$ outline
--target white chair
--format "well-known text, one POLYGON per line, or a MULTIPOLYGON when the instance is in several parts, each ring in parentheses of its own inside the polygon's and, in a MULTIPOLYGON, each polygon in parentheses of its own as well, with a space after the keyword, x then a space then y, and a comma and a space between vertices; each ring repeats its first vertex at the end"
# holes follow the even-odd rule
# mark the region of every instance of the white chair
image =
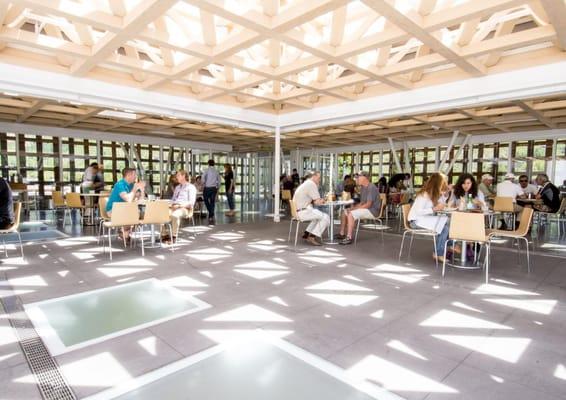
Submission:
MULTIPOLYGON (((110 220, 103 223, 103 228, 106 228, 109 248, 110 261, 112 258, 112 245, 111 240, 112 230, 115 229, 127 227, 135 227, 140 224, 139 217, 139 211, 137 203, 123 202, 116 202, 113 203, 110 220)), ((103 241, 103 250, 105 245, 103 241)))
MULTIPOLYGON (((22 203, 18 202, 14 202, 14 223, 9 227, 5 229, 0 229, 0 235, 5 236, 3 235, 16 234, 19 240, 21 253, 21 257, 24 258, 24 254, 22 241, 21 236, 19 229, 21 218, 22 203)), ((3 238, 4 253, 7 257, 7 248, 5 242, 3 238)))
MULTIPOLYGON (((379 216, 371 218, 362 218, 365 220, 370 221, 374 223, 379 223, 380 227, 379 231, 381 231, 381 238, 383 243, 384 237, 383 230, 384 232, 383 220, 386 208, 386 194, 380 194, 380 212, 379 216)), ((358 219, 356 222, 356 229, 354 243, 357 244, 358 235, 361 222, 362 219, 358 219)))

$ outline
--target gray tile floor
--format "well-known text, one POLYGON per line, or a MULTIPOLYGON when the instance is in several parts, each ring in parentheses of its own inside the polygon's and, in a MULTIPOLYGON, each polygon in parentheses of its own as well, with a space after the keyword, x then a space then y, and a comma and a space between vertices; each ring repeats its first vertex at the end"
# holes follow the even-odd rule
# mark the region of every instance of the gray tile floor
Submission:
MULTIPOLYGON (((565 259, 539 251, 532 257, 533 269, 529 275, 508 243, 494 250, 490 284, 485 286, 480 271, 449 270, 444 280, 430 258, 431 241, 415 239, 411 257, 398 263, 399 236, 388 231, 383 243, 370 232, 363 232, 357 246, 328 246, 313 248, 300 243, 296 250, 287 244, 288 221, 276 224, 257 216, 247 222, 203 228, 196 235, 187 228, 183 233, 183 243, 173 252, 168 249, 151 249, 143 259, 138 248, 115 253, 113 262, 103 255, 92 234, 25 246, 26 260, 7 258, 0 266, 0 270, 26 303, 151 277, 165 280, 210 304, 212 308, 65 354, 56 358, 68 381, 79 398, 104 390, 129 377, 135 377, 215 345, 218 341, 239 331, 259 328, 280 333, 288 341, 349 371, 409 399, 562 399, 566 393, 566 278, 565 259)), ((0 399, 32 399, 41 398, 3 311, 0 318, 0 399)), ((566 248, 566 243, 554 241, 553 247, 566 248)), ((5 287, 0 287, 0 295, 6 295, 5 287)))

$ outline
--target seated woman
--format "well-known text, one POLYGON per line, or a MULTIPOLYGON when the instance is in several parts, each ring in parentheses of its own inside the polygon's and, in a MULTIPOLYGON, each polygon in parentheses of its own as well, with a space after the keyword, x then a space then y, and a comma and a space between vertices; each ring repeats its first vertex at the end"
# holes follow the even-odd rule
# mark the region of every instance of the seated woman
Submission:
POLYGON ((445 247, 445 243, 448 237, 449 227, 447 216, 443 216, 434 215, 435 212, 443 210, 446 205, 446 193, 448 189, 447 179, 445 175, 441 173, 433 173, 425 183, 417 194, 408 216, 409 223, 413 229, 421 228, 437 232, 436 241, 436 248, 433 257, 441 262, 445 260, 443 256, 445 247))
POLYGON ((467 173, 462 173, 453 188, 449 203, 451 206, 456 207, 462 210, 472 208, 479 209, 483 209, 487 207, 483 193, 478 190, 478 184, 472 175, 467 173))

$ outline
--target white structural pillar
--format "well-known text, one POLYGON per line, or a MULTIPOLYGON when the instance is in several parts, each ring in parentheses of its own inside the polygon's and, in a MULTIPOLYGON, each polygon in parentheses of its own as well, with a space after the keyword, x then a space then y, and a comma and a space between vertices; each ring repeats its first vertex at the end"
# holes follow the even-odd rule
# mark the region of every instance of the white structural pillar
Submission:
POLYGON ((438 167, 438 171, 442 171, 443 168, 455 143, 455 141, 458 135, 459 135, 459 131, 455 130, 448 146, 440 163, 438 167))
POLYGON ((448 167, 444 172, 447 174, 449 174, 458 158, 463 153, 464 149, 468 144, 472 136, 471 134, 468 134, 465 138, 454 157, 452 159, 448 167))
POLYGON ((550 173, 550 181, 557 184, 560 182, 556 182, 556 173, 557 153, 557 139, 553 139, 552 152, 551 166, 550 173))
POLYGON ((280 127, 276 125, 275 130, 275 138, 274 161, 274 211, 274 222, 280 222, 280 200, 279 202, 280 195, 280 191, 279 178, 281 174, 281 158, 280 127))
MULTIPOLYGON (((392 156, 394 160, 396 166, 399 172, 401 172, 403 171, 401 166, 400 161, 394 146, 393 141, 391 137, 388 137, 388 141, 391 149, 392 156)), ((392 177, 392 171, 390 171, 392 177)))

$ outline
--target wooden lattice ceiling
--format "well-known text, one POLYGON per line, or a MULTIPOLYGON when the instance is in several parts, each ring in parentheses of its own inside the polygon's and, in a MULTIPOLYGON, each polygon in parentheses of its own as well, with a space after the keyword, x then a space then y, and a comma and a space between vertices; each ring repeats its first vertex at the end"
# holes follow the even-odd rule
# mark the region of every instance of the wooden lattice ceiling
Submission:
POLYGON ((284 112, 379 95, 565 59, 566 39, 566 3, 562 0, 363 0, 359 1, 333 0, 32 0, 9 1, 0 0, 0 61, 180 95, 198 99, 265 111, 284 112))

